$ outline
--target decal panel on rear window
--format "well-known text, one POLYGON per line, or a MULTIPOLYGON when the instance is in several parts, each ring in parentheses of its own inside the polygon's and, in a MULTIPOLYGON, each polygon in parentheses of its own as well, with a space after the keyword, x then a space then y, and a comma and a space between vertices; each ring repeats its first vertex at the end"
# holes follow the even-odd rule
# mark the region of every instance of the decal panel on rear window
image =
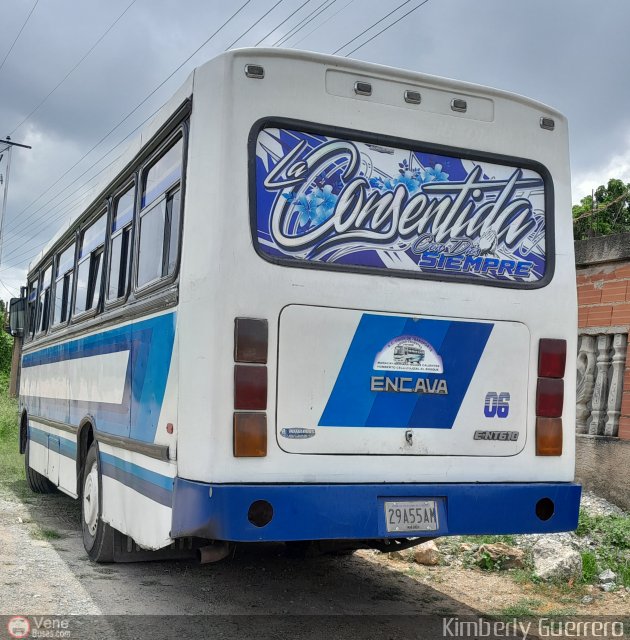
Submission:
POLYGON ((524 166, 493 163, 464 152, 461 157, 375 144, 288 129, 262 128, 256 137, 253 228, 258 251, 267 259, 320 267, 377 270, 394 274, 448 277, 488 283, 534 286, 544 280, 548 270, 546 241, 545 180, 541 172, 524 166))

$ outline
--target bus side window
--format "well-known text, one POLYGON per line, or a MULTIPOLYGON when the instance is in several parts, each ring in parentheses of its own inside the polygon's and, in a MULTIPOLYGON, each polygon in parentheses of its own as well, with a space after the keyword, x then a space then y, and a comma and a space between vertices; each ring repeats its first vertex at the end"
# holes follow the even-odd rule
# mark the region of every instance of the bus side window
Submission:
POLYGON ((74 271, 74 262, 75 244, 73 243, 64 251, 58 256, 55 276, 56 280, 55 289, 55 301, 53 319, 53 326, 68 321, 70 309, 70 300, 71 296, 74 271))
POLYGON ((78 259, 76 292, 74 308, 74 316, 90 310, 97 308, 100 301, 100 286, 103 267, 103 256, 107 218, 106 214, 102 214, 94 223, 83 232, 78 259))
POLYGON ((126 295, 130 260, 131 234, 134 206, 134 199, 135 186, 133 185, 114 201, 111 231, 110 258, 107 295, 107 301, 118 300, 126 295))
POLYGON ((177 264, 181 210, 182 144, 181 136, 167 151, 144 172, 141 205, 138 251, 137 284, 139 288, 174 273, 177 264))
POLYGON ((25 332, 25 336, 32 340, 36 329, 37 307, 37 302, 38 280, 29 283, 27 302, 28 306, 27 317, 28 321, 27 324, 27 329, 25 332))
POLYGON ((37 316, 37 334, 44 333, 48 330, 50 318, 51 289, 52 285, 52 265, 50 265, 44 272, 39 298, 37 316))

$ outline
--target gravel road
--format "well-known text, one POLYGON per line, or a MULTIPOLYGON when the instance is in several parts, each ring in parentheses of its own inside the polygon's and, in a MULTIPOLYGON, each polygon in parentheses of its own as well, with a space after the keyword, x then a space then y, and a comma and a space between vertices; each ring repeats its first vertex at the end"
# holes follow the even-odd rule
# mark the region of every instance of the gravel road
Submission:
MULTIPOLYGON (((298 561, 285 556, 283 545, 239 546, 234 556, 218 564, 198 565, 191 562, 157 562, 130 564, 100 565, 91 563, 83 550, 79 522, 79 503, 61 494, 29 497, 24 502, 5 489, 0 494, 0 615, 57 615, 104 616, 98 619, 86 618, 86 627, 79 637, 147 637, 138 630, 152 624, 151 638, 200 637, 211 627, 213 638, 229 637, 370 638, 398 638, 419 637, 417 614, 478 615, 476 610, 428 585, 373 561, 368 553, 344 557, 323 557, 298 561), (170 616, 149 620, 130 616, 170 616), (193 617, 172 618, 179 613, 193 617)), ((438 623, 422 619, 422 626, 438 623)))

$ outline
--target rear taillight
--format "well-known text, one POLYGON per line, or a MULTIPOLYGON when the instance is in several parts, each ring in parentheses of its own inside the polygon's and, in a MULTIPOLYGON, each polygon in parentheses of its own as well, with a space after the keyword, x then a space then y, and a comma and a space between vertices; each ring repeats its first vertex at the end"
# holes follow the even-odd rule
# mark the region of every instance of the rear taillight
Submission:
POLYGON ((564 396, 564 382, 562 379, 550 378, 539 378, 538 381, 536 395, 536 415, 539 417, 560 418, 562 415, 564 396))
POLYGON ((235 390, 234 405, 235 410, 266 410, 267 398, 267 367, 264 365, 256 365, 236 364, 234 368, 234 386, 235 390))
POLYGON ((251 363, 266 364, 267 360, 268 342, 268 321, 263 319, 243 318, 235 318, 235 347, 234 358, 235 362, 244 363, 251 363))
POLYGON ((234 405, 233 428, 233 452, 235 457, 265 457, 267 452, 267 418, 266 414, 268 375, 267 371, 268 337, 268 320, 249 318, 235 318, 234 371, 234 405))
POLYGON ((536 455, 545 456, 557 456, 562 454, 562 417, 564 398, 564 377, 566 361, 566 340, 558 339, 541 339, 539 343, 538 376, 536 395, 536 455))
POLYGON ((540 339, 539 345, 538 376, 550 378, 564 378, 566 360, 566 340, 558 339, 540 339))

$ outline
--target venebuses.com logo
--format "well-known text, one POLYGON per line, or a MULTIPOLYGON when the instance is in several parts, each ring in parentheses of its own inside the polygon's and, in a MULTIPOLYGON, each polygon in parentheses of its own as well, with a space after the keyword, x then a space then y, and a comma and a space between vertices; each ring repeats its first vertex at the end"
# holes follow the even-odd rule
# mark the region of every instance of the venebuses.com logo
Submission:
POLYGON ((14 616, 7 622, 7 630, 10 637, 19 639, 28 637, 30 633, 31 627, 29 620, 23 616, 14 616))
POLYGON ((7 623, 7 630, 10 638, 18 639, 31 638, 68 638, 71 636, 69 620, 57 617, 39 616, 32 616, 29 618, 21 615, 17 615, 10 618, 7 623))

